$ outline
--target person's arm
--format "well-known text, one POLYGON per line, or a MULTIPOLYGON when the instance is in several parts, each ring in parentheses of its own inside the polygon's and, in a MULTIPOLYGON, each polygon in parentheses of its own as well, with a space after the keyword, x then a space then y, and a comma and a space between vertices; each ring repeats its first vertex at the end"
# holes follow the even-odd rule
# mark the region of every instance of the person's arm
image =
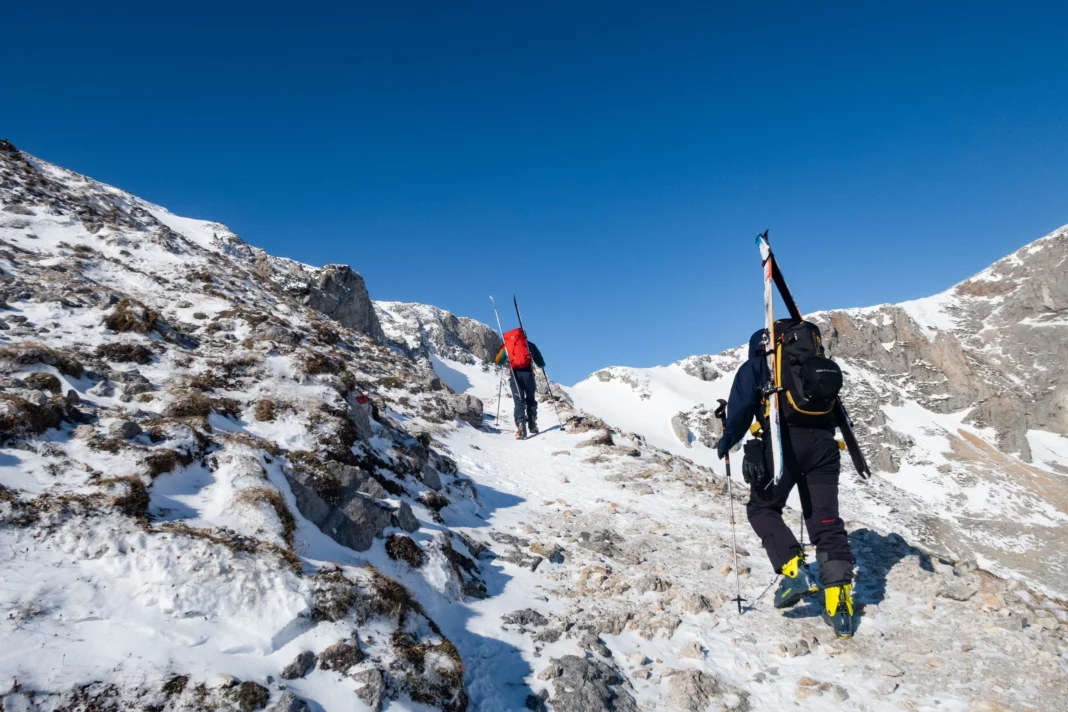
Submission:
POLYGON ((501 366, 508 366, 509 364, 506 348, 502 346, 495 358, 496 363, 501 366))
POLYGON ((545 369, 545 361, 543 356, 537 346, 532 342, 528 341, 528 345, 533 362, 540 368, 545 369))
POLYGON ((728 402, 727 419, 722 437, 717 445, 717 451, 721 459, 733 447, 743 439, 757 413, 760 403, 759 363, 755 360, 750 360, 741 367, 735 377, 728 402))

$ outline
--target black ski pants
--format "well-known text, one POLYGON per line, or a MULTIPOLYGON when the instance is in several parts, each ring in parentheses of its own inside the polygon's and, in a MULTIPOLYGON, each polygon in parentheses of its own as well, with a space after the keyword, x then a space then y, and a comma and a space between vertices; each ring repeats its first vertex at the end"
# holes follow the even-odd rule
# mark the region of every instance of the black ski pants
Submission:
POLYGON ((509 378, 509 384, 513 399, 514 411, 514 419, 517 425, 521 423, 536 423, 537 410, 536 391, 536 383, 533 366, 513 370, 511 375, 515 378, 509 378))
MULTIPOLYGON (((782 516, 788 497, 794 486, 798 487, 806 529, 816 549, 821 582, 825 587, 846 584, 852 582, 853 558, 843 520, 839 516, 838 489, 841 465, 841 452, 831 429, 793 427, 784 424, 782 429, 783 449, 783 474, 779 484, 752 488, 747 510, 749 522, 761 540, 775 572, 781 572, 781 567, 801 552, 801 547, 790 526, 785 523, 782 516)), ((765 448, 766 465, 771 472, 770 437, 765 448)))

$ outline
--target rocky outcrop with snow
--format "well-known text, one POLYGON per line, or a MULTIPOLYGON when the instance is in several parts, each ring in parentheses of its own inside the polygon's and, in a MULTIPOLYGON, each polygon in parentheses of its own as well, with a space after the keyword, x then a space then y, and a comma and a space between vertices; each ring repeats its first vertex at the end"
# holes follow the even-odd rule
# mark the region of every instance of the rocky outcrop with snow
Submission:
POLYGON ((491 327, 467 317, 458 317, 447 311, 429 305, 376 301, 375 306, 379 321, 383 324, 389 340, 413 356, 429 359, 432 353, 441 358, 463 363, 492 362, 501 345, 500 336, 491 327))
POLYGON ((312 268, 269 256, 244 244, 222 225, 181 218, 120 191, 37 160, 0 143, 0 305, 0 537, 5 551, 22 553, 5 567, 31 586, 0 593, 7 620, 0 667, 15 685, 2 704, 7 709, 111 709, 127 700, 173 708, 256 709, 281 696, 278 676, 297 656, 320 661, 297 674, 286 700, 362 699, 374 710, 395 699, 413 699, 445 710, 466 709, 467 697, 460 654, 415 597, 392 577, 410 569, 383 547, 390 537, 405 536, 409 551, 430 551, 422 568, 436 586, 471 592, 482 588, 480 568, 461 538, 441 526, 443 510, 475 506, 473 486, 433 441, 460 413, 430 368, 388 349, 361 277, 347 267, 312 268))

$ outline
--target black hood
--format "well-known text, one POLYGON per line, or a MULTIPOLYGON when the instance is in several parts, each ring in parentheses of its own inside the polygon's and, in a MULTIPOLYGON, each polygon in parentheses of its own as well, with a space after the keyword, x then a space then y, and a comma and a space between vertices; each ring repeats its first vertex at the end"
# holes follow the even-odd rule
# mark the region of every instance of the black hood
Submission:
POLYGON ((764 343, 767 331, 766 329, 760 329, 753 334, 749 341, 749 358, 753 358, 764 355, 764 343))

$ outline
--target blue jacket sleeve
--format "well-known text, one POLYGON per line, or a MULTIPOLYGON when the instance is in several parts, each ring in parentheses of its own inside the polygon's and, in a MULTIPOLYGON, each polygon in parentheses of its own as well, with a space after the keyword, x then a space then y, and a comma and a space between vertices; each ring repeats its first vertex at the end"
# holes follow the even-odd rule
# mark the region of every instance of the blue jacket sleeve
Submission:
POLYGON ((743 439, 758 412, 760 404, 760 392, 763 381, 762 377, 765 367, 762 359, 754 358, 746 362, 739 370, 735 377, 729 397, 726 423, 724 433, 717 448, 721 456, 743 439))

